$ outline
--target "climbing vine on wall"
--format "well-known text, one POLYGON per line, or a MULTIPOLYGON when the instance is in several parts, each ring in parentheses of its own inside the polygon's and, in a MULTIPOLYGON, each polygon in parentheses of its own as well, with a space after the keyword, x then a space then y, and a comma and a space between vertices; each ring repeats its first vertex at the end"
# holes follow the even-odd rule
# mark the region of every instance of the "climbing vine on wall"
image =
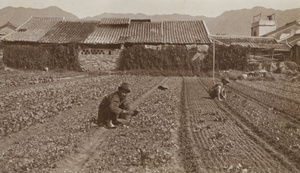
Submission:
POLYGON ((75 45, 56 45, 46 46, 40 45, 36 46, 32 45, 6 45, 4 51, 3 61, 7 66, 16 68, 29 69, 37 69, 41 70, 48 66, 49 69, 54 68, 60 68, 79 71, 81 70, 78 60, 78 52, 75 45))
MULTIPOLYGON (((239 70, 244 70, 246 69, 248 65, 247 56, 249 54, 249 50, 250 49, 239 46, 226 46, 216 45, 215 56, 215 69, 218 70, 226 70, 230 69, 239 70)), ((205 71, 212 70, 213 64, 213 48, 214 47, 210 46, 208 53, 204 60, 202 64, 202 69, 205 71)))
POLYGON ((148 49, 141 45, 134 45, 136 46, 129 47, 123 50, 120 56, 119 70, 160 70, 179 71, 183 73, 192 72, 196 73, 195 69, 196 61, 192 61, 188 51, 185 46, 177 45, 179 46, 164 46, 160 49, 148 49))

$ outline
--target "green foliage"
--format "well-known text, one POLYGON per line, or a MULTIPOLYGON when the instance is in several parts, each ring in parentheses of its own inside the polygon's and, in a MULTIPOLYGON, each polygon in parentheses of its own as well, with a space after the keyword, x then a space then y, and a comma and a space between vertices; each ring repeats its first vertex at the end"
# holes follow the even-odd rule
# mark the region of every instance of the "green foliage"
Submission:
MULTIPOLYGON (((216 45, 215 56, 215 69, 218 70, 226 70, 230 69, 239 70, 244 70, 247 68, 248 64, 247 60, 247 56, 249 52, 248 48, 246 48, 238 46, 233 46, 225 47, 227 46, 216 45)), ((203 62, 202 66, 201 66, 204 71, 212 70, 213 66, 213 48, 214 47, 210 46, 208 53, 206 57, 203 62)))
POLYGON ((12 67, 16 68, 33 69, 43 70, 46 66, 50 69, 59 68, 80 71, 81 69, 77 57, 78 57, 77 52, 75 45, 70 45, 66 46, 60 45, 46 46, 40 45, 36 46, 30 45, 7 45, 5 47, 3 60, 6 65, 12 67))
POLYGON ((142 70, 159 71, 159 70, 164 71, 168 71, 168 75, 172 71, 176 71, 180 75, 188 75, 194 74, 198 73, 195 71, 196 61, 192 62, 190 56, 189 58, 189 53, 185 46, 163 46, 162 49, 157 50, 151 49, 147 49, 141 45, 134 45, 136 46, 129 47, 122 51, 120 58, 119 70, 142 70))

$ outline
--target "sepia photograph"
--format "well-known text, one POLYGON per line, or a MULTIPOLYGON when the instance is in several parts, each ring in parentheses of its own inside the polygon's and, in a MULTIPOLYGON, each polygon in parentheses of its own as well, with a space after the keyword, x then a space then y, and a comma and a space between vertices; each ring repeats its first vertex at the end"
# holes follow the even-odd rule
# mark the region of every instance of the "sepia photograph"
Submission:
POLYGON ((0 173, 300 173, 300 0, 85 0, 0 0, 0 173))

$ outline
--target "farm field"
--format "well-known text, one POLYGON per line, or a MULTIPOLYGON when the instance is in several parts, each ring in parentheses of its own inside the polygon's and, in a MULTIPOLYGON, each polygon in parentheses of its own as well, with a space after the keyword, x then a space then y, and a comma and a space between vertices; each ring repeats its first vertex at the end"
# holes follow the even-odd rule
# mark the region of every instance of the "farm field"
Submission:
POLYGON ((37 71, 15 71, 9 72, 11 71, 5 72, 7 71, 1 71, 0 76, 0 88, 3 89, 11 87, 18 87, 32 85, 40 84, 57 81, 70 78, 71 77, 79 77, 83 76, 83 73, 79 72, 70 71, 52 72, 50 73, 42 71, 43 72, 37 71))
POLYGON ((266 92, 271 93, 287 98, 292 99, 300 103, 300 86, 299 82, 297 83, 286 82, 280 81, 247 81, 243 80, 241 81, 237 81, 237 83, 244 85, 246 85, 257 89, 262 90, 266 92))
MULTIPOLYGON (((46 82, 30 83, 31 78, 24 78, 23 83, 13 87, 9 85, 3 85, 0 90, 0 172, 80 172, 84 173, 101 172, 229 172, 300 172, 300 109, 299 98, 294 94, 299 94, 300 86, 268 82, 244 81, 231 82, 227 88, 228 94, 227 101, 219 102, 209 97, 207 90, 212 84, 212 78, 184 77, 158 77, 127 75, 79 76, 74 74, 66 80, 50 80, 46 82), (127 96, 133 107, 139 109, 140 113, 116 129, 106 129, 95 124, 99 104, 104 96, 116 90, 123 81, 127 81, 130 85, 132 92, 127 96), (169 86, 167 90, 157 89, 161 85, 169 86)), ((3 81, 5 76, 0 76, 3 81)))

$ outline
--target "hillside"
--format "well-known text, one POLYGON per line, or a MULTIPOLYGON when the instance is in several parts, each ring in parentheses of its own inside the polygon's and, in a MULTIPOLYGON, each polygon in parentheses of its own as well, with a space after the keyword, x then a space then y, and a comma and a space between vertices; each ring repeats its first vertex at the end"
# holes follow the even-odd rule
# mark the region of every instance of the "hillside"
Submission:
MULTIPOLYGON (((251 32, 251 25, 253 21, 253 17, 261 13, 262 18, 266 18, 266 16, 275 13, 275 19, 278 27, 285 25, 287 23, 300 19, 300 8, 291 9, 283 11, 279 10, 270 9, 262 7, 255 7, 251 9, 244 9, 227 11, 220 15, 214 18, 213 17, 197 16, 186 15, 178 14, 154 15, 147 15, 139 13, 135 14, 129 13, 124 14, 118 13, 104 13, 96 16, 84 18, 81 20, 99 20, 105 17, 124 18, 147 19, 151 19, 152 21, 173 20, 204 20, 211 34, 243 35, 250 36, 251 32)), ((70 13, 66 12, 61 9, 57 7, 50 7, 43 9, 21 8, 7 7, 0 10, 0 26, 4 24, 8 21, 12 23, 16 26, 18 26, 25 22, 30 16, 49 17, 64 17, 69 20, 78 20, 78 17, 70 13)))
POLYGON ((135 14, 129 13, 124 14, 120 13, 105 13, 92 17, 83 18, 83 20, 101 20, 101 18, 125 18, 144 19, 151 19, 151 21, 160 21, 164 20, 168 21, 181 20, 199 20, 210 21, 215 18, 211 18, 203 16, 195 16, 179 14, 158 15, 147 15, 139 13, 135 14))
POLYGON ((239 35, 243 35, 250 36, 251 34, 251 25, 253 21, 253 16, 255 16, 261 13, 262 18, 264 19, 269 15, 275 13, 275 18, 277 26, 278 27, 285 25, 287 23, 300 19, 300 8, 287 10, 283 11, 279 10, 269 9, 262 7, 255 7, 251 9, 245 9, 228 11, 215 18, 214 19, 209 21, 205 21, 209 29, 210 33, 215 34, 239 35))
POLYGON ((52 7, 54 6, 42 9, 25 8, 21 7, 16 8, 14 7, 6 7, 2 9, 0 9, 0 26, 4 25, 8 21, 12 23, 13 25, 18 26, 22 24, 32 16, 41 17, 65 17, 66 19, 73 20, 78 20, 79 18, 71 13, 66 12, 61 9, 57 7, 52 7))

